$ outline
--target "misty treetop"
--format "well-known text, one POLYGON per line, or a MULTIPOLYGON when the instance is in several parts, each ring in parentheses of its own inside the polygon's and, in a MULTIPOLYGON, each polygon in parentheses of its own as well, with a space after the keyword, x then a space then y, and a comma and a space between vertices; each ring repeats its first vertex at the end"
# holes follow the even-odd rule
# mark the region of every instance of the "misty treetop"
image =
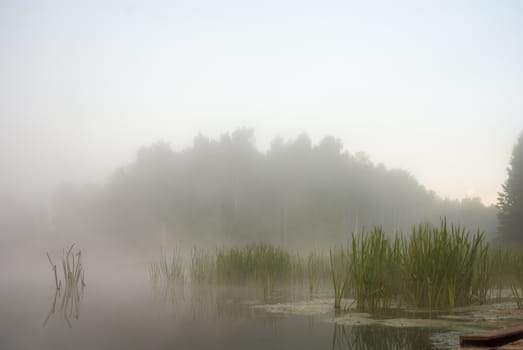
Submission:
POLYGON ((498 202, 498 207, 500 211, 498 214, 498 231, 501 240, 507 243, 515 243, 523 245, 523 133, 522 131, 513 149, 512 155, 509 166, 507 169, 508 177, 502 187, 502 192, 499 193, 498 202))
POLYGON ((108 183, 98 190, 62 189, 55 197, 55 222, 57 230, 70 233, 86 230, 130 237, 147 237, 162 232, 188 244, 226 242, 245 243, 255 241, 265 241, 280 244, 327 246, 331 243, 346 239, 351 232, 379 225, 389 232, 400 231, 408 232, 414 224, 424 221, 436 223, 443 217, 472 229, 480 228, 489 234, 495 231, 496 208, 483 206, 478 198, 459 201, 444 200, 421 186, 413 176, 402 170, 388 170, 382 165, 375 165, 365 156, 344 151, 342 143, 334 137, 326 137, 315 146, 307 135, 303 134, 292 140, 275 139, 267 152, 263 153, 256 149, 254 131, 247 129, 241 129, 223 135, 217 141, 198 134, 191 148, 175 151, 164 141, 139 149, 133 163, 116 171, 108 183))

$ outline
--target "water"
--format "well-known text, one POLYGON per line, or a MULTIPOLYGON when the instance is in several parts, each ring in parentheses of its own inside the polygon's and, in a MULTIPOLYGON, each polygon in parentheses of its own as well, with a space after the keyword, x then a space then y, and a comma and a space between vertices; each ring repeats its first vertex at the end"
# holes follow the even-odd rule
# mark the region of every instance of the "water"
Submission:
MULTIPOLYGON (((0 349, 238 349, 420 349, 451 349, 457 345, 459 334, 476 329, 488 328, 504 322, 521 320, 520 313, 505 317, 506 311, 482 313, 481 308, 471 308, 451 314, 426 314, 403 311, 379 315, 352 312, 336 314, 332 308, 333 299, 329 289, 320 290, 312 296, 308 295, 307 288, 276 288, 269 297, 260 289, 243 286, 231 288, 206 286, 191 289, 189 285, 166 288, 161 285, 154 286, 148 277, 145 266, 132 266, 125 270, 121 265, 87 270, 86 277, 87 286, 75 296, 55 295, 54 286, 49 267, 44 262, 30 270, 18 269, 16 265, 4 266, 0 291, 0 349)), ((512 310, 514 305, 505 307, 512 310)))

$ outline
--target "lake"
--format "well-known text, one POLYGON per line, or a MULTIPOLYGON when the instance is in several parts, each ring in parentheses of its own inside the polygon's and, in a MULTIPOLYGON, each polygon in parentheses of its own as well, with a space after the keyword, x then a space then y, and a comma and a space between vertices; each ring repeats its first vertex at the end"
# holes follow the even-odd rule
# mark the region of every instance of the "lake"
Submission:
POLYGON ((327 284, 310 294, 306 286, 275 286, 270 293, 251 285, 240 286, 206 285, 191 287, 189 283, 173 285, 152 282, 147 272, 147 263, 126 263, 86 264, 86 286, 73 291, 56 294, 52 274, 43 254, 41 262, 30 264, 22 264, 23 259, 10 259, 2 268, 0 292, 0 349, 244 349, 451 349, 458 345, 458 336, 463 333, 517 323, 522 320, 522 313, 517 311, 514 303, 508 301, 486 306, 475 306, 436 313, 417 310, 400 309, 374 315, 349 310, 345 312, 334 312, 332 290, 327 284))

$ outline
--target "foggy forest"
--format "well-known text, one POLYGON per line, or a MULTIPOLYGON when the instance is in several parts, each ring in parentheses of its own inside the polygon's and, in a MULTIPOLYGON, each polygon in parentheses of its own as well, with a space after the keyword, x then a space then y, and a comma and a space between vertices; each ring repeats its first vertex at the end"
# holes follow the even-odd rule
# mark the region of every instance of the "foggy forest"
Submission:
POLYGON ((0 0, 0 350, 123 349, 404 350, 523 349, 523 15, 523 1, 359 1, 118 0, 0 0))
POLYGON ((64 184, 57 188, 48 207, 38 207, 13 197, 2 197, 2 223, 4 235, 23 244, 26 239, 47 236, 68 241, 112 238, 132 247, 159 245, 167 235, 184 247, 235 243, 242 244, 263 241, 285 246, 303 248, 327 248, 347 238, 350 233, 379 226, 389 233, 408 232, 419 223, 439 224, 442 218, 471 230, 485 232, 489 241, 496 238, 496 207, 483 205, 479 198, 456 200, 442 198, 419 183, 414 176, 401 169, 388 169, 382 164, 373 164, 364 153, 350 154, 339 139, 329 136, 314 145, 305 133, 287 141, 276 137, 265 154, 256 149, 254 129, 238 129, 215 140, 198 134, 192 146, 178 151, 171 148, 168 142, 161 141, 139 148, 134 161, 115 170, 110 179, 100 186, 85 184, 76 185, 64 184))

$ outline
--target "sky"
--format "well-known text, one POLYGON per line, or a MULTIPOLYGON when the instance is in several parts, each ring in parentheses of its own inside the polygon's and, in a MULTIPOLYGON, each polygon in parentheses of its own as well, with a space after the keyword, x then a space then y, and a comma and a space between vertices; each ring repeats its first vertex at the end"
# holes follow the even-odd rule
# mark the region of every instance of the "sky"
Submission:
POLYGON ((10 1, 0 0, 0 193, 8 192, 28 196, 46 196, 59 184, 103 184, 116 168, 131 163, 138 148, 163 139, 177 151, 190 146, 197 132, 213 137, 240 127, 254 128, 258 148, 264 152, 278 135, 290 140, 305 131, 315 143, 330 134, 340 139, 349 153, 365 152, 373 162, 407 170, 429 189, 447 198, 480 197, 485 204, 494 203, 504 181, 513 146, 523 126, 523 1, 310 1, 304 0, 226 1, 10 1))

